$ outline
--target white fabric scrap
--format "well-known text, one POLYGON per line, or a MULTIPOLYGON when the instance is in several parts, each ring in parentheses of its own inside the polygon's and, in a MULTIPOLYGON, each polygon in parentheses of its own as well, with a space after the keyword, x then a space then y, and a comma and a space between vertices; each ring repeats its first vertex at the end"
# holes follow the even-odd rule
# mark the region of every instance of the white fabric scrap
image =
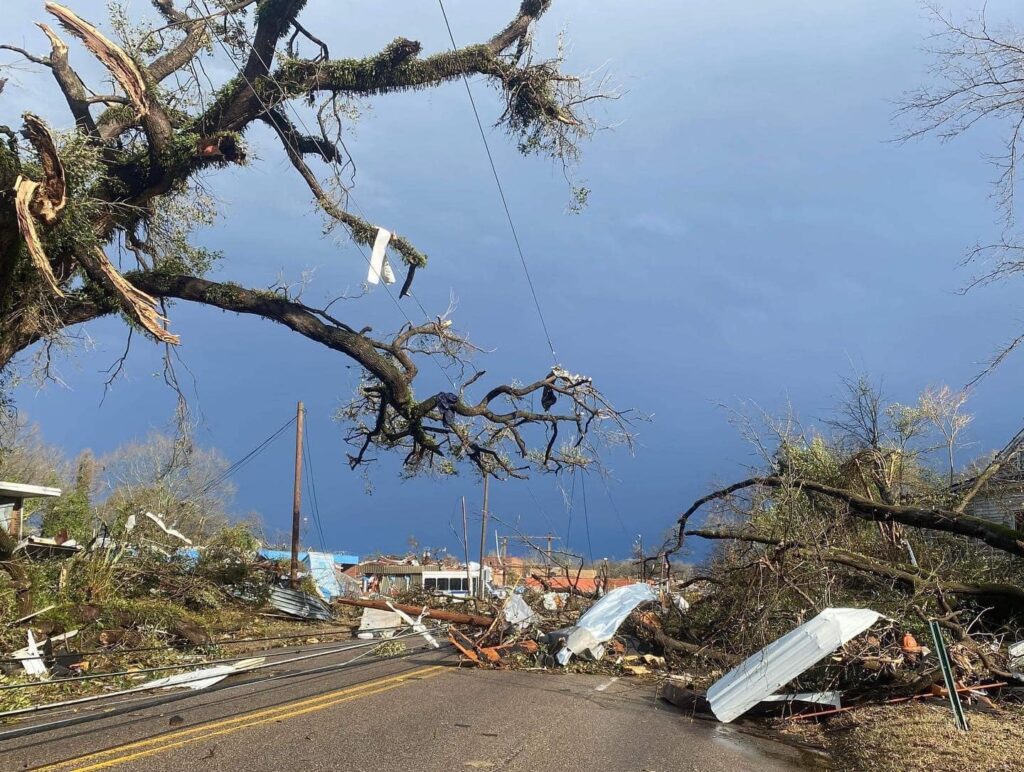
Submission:
POLYGON ((586 652, 595 659, 601 659, 605 652, 604 643, 611 639, 618 629, 633 610, 642 603, 658 600, 658 595, 650 585, 643 583, 637 583, 615 589, 606 594, 581 616, 577 624, 567 638, 565 646, 556 656, 559 663, 565 665, 573 655, 586 652))
POLYGON ((388 262, 386 253, 387 247, 392 237, 392 233, 384 228, 378 228, 372 251, 367 279, 368 284, 377 285, 382 279, 386 285, 395 283, 395 276, 388 262))
POLYGON ((854 637, 866 630, 880 618, 881 614, 869 609, 843 608, 828 608, 812 619, 781 637, 750 657, 713 684, 708 690, 707 698, 716 717, 723 723, 730 722, 804 672, 854 637))

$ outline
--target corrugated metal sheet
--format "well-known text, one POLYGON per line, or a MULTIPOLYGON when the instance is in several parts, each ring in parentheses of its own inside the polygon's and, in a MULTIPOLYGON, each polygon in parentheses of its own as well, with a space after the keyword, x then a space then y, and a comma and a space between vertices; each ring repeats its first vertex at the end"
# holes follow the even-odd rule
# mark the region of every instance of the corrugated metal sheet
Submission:
POLYGON ((273 587, 270 592, 269 601, 271 606, 278 610, 291 615, 305 619, 314 619, 324 621, 332 619, 331 609, 319 599, 300 591, 282 587, 273 587))
POLYGON ((871 609, 839 608, 828 608, 811 620, 778 639, 750 657, 711 686, 706 694, 716 718, 723 722, 730 722, 804 672, 826 656, 875 623, 881 615, 871 609))
POLYGON ((395 564, 381 563, 365 563, 359 566, 360 572, 365 575, 396 576, 420 575, 426 570, 431 570, 430 568, 420 565, 395 564))

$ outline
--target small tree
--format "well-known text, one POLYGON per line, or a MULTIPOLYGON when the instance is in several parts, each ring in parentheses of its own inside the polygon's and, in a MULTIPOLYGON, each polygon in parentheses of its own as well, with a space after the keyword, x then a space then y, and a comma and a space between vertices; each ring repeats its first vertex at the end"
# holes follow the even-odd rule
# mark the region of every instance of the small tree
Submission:
POLYGON ((94 474, 95 460, 91 450, 85 450, 79 456, 76 462, 76 474, 73 488, 54 501, 43 514, 41 526, 42 536, 50 537, 65 535, 81 543, 87 541, 93 535, 93 515, 91 505, 91 493, 94 474))

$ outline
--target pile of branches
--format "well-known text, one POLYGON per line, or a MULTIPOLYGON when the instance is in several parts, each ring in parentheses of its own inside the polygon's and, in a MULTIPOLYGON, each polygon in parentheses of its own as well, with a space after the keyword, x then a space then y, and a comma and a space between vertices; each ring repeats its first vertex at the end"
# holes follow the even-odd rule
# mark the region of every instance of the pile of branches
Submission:
POLYGON ((927 621, 937 620, 950 646, 958 677, 973 681, 1012 678, 1006 655, 1007 646, 1024 637, 1024 534, 1006 525, 970 514, 970 506, 1013 463, 1021 451, 1018 439, 980 468, 953 480, 927 466, 923 432, 910 407, 882 404, 868 392, 860 392, 832 439, 783 434, 761 473, 699 498, 680 515, 675 533, 651 561, 662 560, 697 539, 716 545, 703 566, 686 583, 692 603, 688 613, 667 633, 684 644, 707 647, 694 653, 716 662, 748 656, 828 607, 870 607, 893 621, 886 636, 873 631, 870 646, 846 650, 820 673, 816 687, 903 691, 940 678, 935 659, 916 655, 913 644, 932 646, 927 621))

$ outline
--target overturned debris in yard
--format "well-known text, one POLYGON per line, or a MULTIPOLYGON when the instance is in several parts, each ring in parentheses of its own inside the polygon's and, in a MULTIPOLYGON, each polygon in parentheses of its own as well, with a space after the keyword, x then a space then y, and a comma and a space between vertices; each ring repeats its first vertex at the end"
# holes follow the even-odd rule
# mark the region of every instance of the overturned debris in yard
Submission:
POLYGON ((876 622, 880 616, 877 612, 867 609, 829 608, 810 620, 751 656, 708 689, 707 698, 716 717, 724 723, 730 722, 758 703, 775 694, 778 690, 876 622))

